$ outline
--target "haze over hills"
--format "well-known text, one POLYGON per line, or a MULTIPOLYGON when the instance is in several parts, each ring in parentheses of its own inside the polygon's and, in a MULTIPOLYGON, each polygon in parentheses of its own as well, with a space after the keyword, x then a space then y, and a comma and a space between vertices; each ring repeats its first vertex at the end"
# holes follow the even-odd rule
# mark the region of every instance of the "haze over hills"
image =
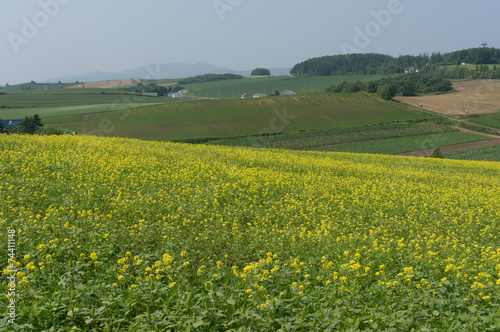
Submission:
MULTIPOLYGON (((252 69, 241 71, 237 71, 230 69, 212 65, 206 62, 202 62, 194 64, 188 64, 181 62, 176 63, 158 64, 153 64, 133 69, 126 70, 119 72, 107 72, 95 71, 85 74, 71 75, 62 77, 52 78, 47 82, 55 83, 59 81, 64 82, 73 82, 77 81, 81 82, 98 81, 115 80, 135 78, 140 79, 166 79, 183 78, 210 73, 219 74, 230 73, 244 75, 250 75, 252 69)), ((272 75, 289 75, 290 68, 269 68, 272 75)))

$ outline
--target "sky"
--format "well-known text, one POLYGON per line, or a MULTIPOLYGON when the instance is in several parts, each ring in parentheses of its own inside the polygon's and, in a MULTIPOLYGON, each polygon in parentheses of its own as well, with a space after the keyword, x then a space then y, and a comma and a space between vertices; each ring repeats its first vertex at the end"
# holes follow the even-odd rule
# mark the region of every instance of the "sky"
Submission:
POLYGON ((500 48, 500 1, 494 0, 336 0, 105 0, 0 0, 0 85, 35 81, 40 82, 56 77, 88 73, 93 71, 116 72, 152 64, 183 62, 191 64, 203 62, 235 70, 246 70, 258 67, 273 68, 293 67, 296 63, 315 57, 348 53, 380 53, 394 56, 438 52, 445 52, 478 47, 485 38, 489 46, 500 48))

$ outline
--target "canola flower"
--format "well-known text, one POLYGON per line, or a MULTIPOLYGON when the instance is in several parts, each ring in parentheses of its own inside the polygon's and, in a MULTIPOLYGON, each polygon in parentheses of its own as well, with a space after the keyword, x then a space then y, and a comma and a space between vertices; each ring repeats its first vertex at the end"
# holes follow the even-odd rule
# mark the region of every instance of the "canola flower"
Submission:
MULTIPOLYGON (((206 316, 196 316, 201 329, 226 329, 223 325, 234 321, 236 331, 247 322, 238 308, 246 308, 248 318, 258 312, 261 318, 251 322, 258 331, 278 328, 272 318, 298 317, 313 330, 324 330, 336 323, 337 329, 410 329, 411 323, 429 329, 444 329, 451 321, 457 329, 488 330, 499 316, 496 309, 500 299, 500 163, 419 159, 385 156, 261 150, 90 137, 50 137, 5 135, 0 137, 2 156, 0 163, 0 226, 5 233, 15 220, 18 230, 17 291, 24 299, 17 315, 39 330, 68 327, 67 309, 76 304, 75 324, 95 320, 97 308, 105 318, 118 317, 127 311, 127 322, 151 330, 146 312, 167 314, 157 321, 168 320, 183 330, 191 316, 207 311, 206 316), (50 298, 57 302, 50 308, 65 308, 64 315, 47 309, 48 319, 38 320, 30 313, 46 306, 50 298), (317 315, 326 308, 334 311, 337 322, 329 314, 317 315)), ((96 322, 95 330, 105 329, 103 323, 96 322)), ((5 282, 1 290, 8 294, 5 282)))

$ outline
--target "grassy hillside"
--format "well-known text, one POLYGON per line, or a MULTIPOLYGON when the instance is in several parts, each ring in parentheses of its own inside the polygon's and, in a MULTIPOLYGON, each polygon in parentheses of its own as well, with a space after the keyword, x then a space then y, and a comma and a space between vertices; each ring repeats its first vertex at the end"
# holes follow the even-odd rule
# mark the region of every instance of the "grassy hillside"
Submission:
POLYGON ((215 98, 221 98, 225 99, 232 98, 240 98, 242 94, 248 93, 252 96, 257 93, 274 94, 277 89, 280 93, 287 89, 291 89, 298 93, 317 92, 324 92, 324 89, 334 84, 338 84, 343 81, 372 80, 380 77, 373 75, 353 75, 351 76, 301 77, 295 78, 288 76, 276 76, 260 78, 245 78, 237 80, 231 80, 215 82, 181 85, 188 89, 193 90, 197 96, 215 98))
MULTIPOLYGON (((251 328, 257 331, 393 330, 397 331, 424 330, 488 331, 498 329, 500 288, 500 236, 500 163, 456 161, 340 153, 301 152, 165 143, 109 138, 0 135, 0 224, 5 268, 7 264, 7 244, 15 246, 13 267, 4 269, 4 277, 16 273, 16 324, 32 331, 72 329, 79 331, 246 330, 251 328)), ((7 296, 2 297, 0 329, 7 330, 7 296)), ((2 282, 0 292, 8 294, 8 282, 2 282)))
POLYGON ((170 102, 178 102, 181 100, 176 100, 158 97, 144 96, 104 89, 61 89, 59 90, 46 90, 24 91, 7 92, 6 94, 0 94, 0 119, 21 119, 28 115, 39 114, 45 123, 77 122, 82 120, 82 115, 88 113, 103 112, 129 109, 144 106, 170 102))
POLYGON ((378 124, 414 121, 420 121, 434 117, 421 113, 417 110, 401 104, 383 102, 369 95, 361 94, 311 94, 292 96, 284 96, 245 100, 209 100, 186 103, 148 107, 132 111, 92 114, 88 116, 90 122, 64 127, 79 132, 98 132, 104 122, 114 129, 100 133, 106 136, 115 136, 159 140, 187 139, 213 137, 224 137, 259 134, 270 134, 282 132, 293 132, 304 130, 355 127, 378 124))

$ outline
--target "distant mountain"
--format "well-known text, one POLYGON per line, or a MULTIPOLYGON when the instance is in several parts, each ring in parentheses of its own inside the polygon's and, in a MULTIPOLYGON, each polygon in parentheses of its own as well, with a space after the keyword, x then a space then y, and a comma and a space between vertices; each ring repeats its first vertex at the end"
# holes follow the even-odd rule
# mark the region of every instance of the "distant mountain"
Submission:
MULTIPOLYGON (((117 72, 104 72, 96 71, 84 74, 67 76, 49 79, 48 82, 83 82, 98 81, 115 80, 135 78, 140 79, 160 79, 183 78, 212 73, 217 74, 221 74, 228 73, 244 75, 250 75, 252 69, 241 71, 236 71, 231 69, 215 66, 205 62, 201 62, 196 64, 189 64, 178 62, 179 63, 161 64, 153 64, 133 69, 117 72)), ((270 68, 271 75, 289 75, 290 68, 270 68)))

